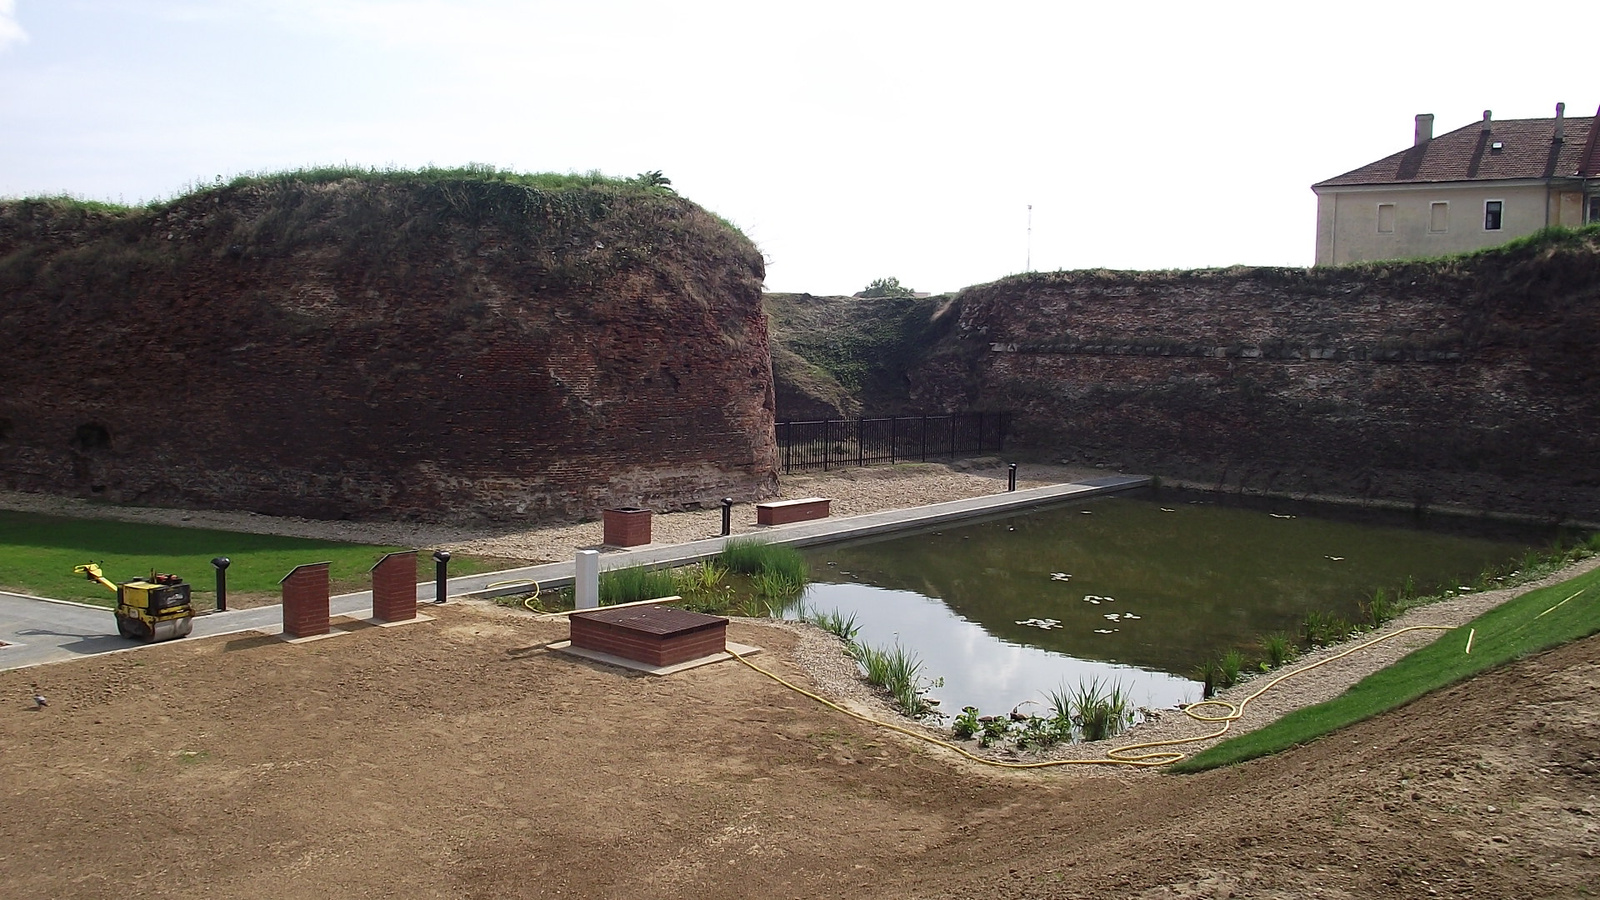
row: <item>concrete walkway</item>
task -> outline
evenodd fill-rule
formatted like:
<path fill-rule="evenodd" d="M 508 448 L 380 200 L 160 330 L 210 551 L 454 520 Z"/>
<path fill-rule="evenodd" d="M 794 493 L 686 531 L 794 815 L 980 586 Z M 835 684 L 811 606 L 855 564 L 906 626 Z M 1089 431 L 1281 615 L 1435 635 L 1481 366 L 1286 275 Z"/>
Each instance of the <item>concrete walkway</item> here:
<path fill-rule="evenodd" d="M 927 527 L 951 521 L 1015 513 L 1033 508 L 1147 486 L 1148 477 L 1111 476 L 1081 481 L 896 510 L 771 527 L 737 537 L 801 547 Z M 140 650 L 150 646 L 119 637 L 110 608 L 0 592 L 0 645 L 0 671 L 108 652 Z M 575 562 L 567 561 L 448 579 L 448 596 L 482 598 L 526 592 L 535 581 L 544 589 L 563 587 L 573 582 Z M 718 555 L 727 539 L 719 536 L 677 545 L 653 545 L 602 553 L 601 571 L 640 565 L 661 566 L 685 565 Z M 211 637 L 247 631 L 281 632 L 282 606 L 276 605 L 197 615 L 191 638 Z M 371 617 L 372 597 L 369 590 L 330 598 L 330 616 L 363 619 Z M 417 584 L 418 606 L 431 605 L 437 593 L 434 581 Z"/>

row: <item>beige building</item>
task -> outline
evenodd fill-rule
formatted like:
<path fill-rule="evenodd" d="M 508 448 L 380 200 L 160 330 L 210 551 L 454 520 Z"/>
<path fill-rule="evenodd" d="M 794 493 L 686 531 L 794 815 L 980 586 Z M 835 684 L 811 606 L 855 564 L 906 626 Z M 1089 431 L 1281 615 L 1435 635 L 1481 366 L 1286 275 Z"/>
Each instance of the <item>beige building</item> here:
<path fill-rule="evenodd" d="M 1432 114 L 1417 115 L 1413 147 L 1311 187 L 1318 197 L 1316 265 L 1336 265 L 1360 261 L 1431 257 L 1487 248 L 1550 226 L 1576 227 L 1600 221 L 1600 116 L 1565 118 L 1563 104 L 1557 104 L 1555 118 L 1494 121 L 1488 110 L 1481 121 L 1434 138 Z"/>

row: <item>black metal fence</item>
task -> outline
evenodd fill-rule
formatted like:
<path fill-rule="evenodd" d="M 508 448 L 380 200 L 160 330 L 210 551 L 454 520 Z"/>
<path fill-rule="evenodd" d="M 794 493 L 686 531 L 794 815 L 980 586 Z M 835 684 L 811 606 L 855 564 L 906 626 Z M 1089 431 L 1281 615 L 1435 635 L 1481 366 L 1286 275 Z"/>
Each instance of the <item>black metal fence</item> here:
<path fill-rule="evenodd" d="M 961 414 L 776 423 L 776 435 L 783 472 L 836 468 L 956 457 L 1003 451 L 1006 420 L 1005 413 L 967 413 Z"/>

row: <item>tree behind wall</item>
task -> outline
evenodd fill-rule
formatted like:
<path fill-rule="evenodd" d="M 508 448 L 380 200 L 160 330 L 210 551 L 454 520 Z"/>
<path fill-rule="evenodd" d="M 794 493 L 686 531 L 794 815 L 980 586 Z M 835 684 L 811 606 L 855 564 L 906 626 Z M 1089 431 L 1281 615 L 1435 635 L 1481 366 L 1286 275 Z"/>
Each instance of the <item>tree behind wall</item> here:
<path fill-rule="evenodd" d="M 901 285 L 897 278 L 892 277 L 876 279 L 869 283 L 866 289 L 855 296 L 863 298 L 905 298 L 914 297 L 916 293 L 911 289 Z"/>

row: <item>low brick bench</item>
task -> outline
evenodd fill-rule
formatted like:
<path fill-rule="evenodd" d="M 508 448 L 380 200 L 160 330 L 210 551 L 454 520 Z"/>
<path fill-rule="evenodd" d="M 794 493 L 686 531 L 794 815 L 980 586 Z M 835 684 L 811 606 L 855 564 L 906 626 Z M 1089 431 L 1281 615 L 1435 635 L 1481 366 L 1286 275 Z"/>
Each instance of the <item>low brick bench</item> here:
<path fill-rule="evenodd" d="M 760 503 L 756 504 L 758 525 L 780 525 L 829 517 L 829 506 L 831 498 L 812 497 L 791 500 Z"/>

